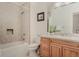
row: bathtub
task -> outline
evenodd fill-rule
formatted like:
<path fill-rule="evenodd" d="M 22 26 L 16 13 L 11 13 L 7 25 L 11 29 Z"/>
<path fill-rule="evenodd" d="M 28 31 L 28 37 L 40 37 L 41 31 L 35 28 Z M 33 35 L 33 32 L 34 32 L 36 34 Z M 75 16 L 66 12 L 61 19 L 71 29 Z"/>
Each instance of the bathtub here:
<path fill-rule="evenodd" d="M 27 49 L 28 44 L 27 43 L 22 41 L 18 41 L 18 42 L 9 43 L 5 44 L 1 44 L 0 47 L 0 56 L 3 57 L 24 57 L 28 56 L 28 47 Z"/>

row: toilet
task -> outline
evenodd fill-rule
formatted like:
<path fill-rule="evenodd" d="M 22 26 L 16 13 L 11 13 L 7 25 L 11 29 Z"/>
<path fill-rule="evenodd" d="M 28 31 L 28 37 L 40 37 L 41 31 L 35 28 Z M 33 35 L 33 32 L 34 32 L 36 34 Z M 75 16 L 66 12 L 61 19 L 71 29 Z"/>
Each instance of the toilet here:
<path fill-rule="evenodd" d="M 39 39 L 40 39 L 38 35 L 37 37 L 33 39 L 36 40 L 32 42 L 32 43 L 28 45 L 29 51 L 29 56 L 32 57 L 38 57 L 37 52 L 36 54 L 36 49 L 37 49 L 40 43 Z"/>
<path fill-rule="evenodd" d="M 39 44 L 33 43 L 35 44 L 31 44 L 27 47 L 29 47 L 29 57 L 37 57 L 38 56 L 36 52 L 36 50 Z"/>

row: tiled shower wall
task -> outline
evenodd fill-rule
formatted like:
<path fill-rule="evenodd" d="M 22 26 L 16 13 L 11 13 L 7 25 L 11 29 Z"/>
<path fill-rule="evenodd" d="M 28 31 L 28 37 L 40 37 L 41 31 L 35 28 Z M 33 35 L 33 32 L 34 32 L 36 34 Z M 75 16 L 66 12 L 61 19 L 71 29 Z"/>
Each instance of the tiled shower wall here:
<path fill-rule="evenodd" d="M 19 7 L 13 4 L 9 3 L 5 2 L 7 3 L 3 2 L 5 3 L 0 2 L 0 44 L 9 43 L 9 42 L 13 42 L 17 41 L 22 40 L 21 35 L 22 37 L 21 30 L 21 19 L 18 17 L 20 16 Z M 7 29 L 13 29 L 13 35 L 10 31 L 8 34 Z"/>

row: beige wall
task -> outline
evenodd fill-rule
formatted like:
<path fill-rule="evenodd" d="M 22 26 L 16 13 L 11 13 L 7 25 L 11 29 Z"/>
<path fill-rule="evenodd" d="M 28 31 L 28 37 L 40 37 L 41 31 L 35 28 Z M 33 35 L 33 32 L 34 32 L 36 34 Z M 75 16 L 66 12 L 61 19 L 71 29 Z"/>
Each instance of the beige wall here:
<path fill-rule="evenodd" d="M 47 3 L 41 2 L 43 3 L 30 2 L 32 3 L 27 3 L 22 7 L 20 8 L 14 4 L 10 3 L 0 3 L 0 29 L 1 27 L 0 32 L 0 42 L 3 43 L 12 42 L 20 40 L 25 39 L 25 42 L 26 40 L 29 44 L 29 42 L 33 42 L 34 39 L 37 35 L 46 33 L 47 31 L 47 6 L 48 8 Z M 37 22 L 37 13 L 41 13 L 39 12 L 45 12 L 45 20 L 40 22 Z M 6 31 L 7 27 L 9 30 L 10 28 L 14 29 L 14 34 L 12 35 L 8 35 Z M 24 14 L 21 15 L 21 12 L 24 11 Z M 22 35 L 25 34 L 25 36 Z"/>
<path fill-rule="evenodd" d="M 20 27 L 21 23 L 21 22 L 19 18 L 19 9 L 16 5 L 8 3 L 0 3 L 0 43 L 6 43 L 16 41 L 21 40 L 21 25 Z M 6 30 L 8 29 L 13 29 L 14 30 L 14 34 L 12 36 L 11 34 L 9 35 Z"/>
<path fill-rule="evenodd" d="M 22 38 L 25 39 L 26 42 L 29 43 L 30 35 L 30 3 L 29 2 L 25 4 L 24 4 L 23 8 L 24 14 L 22 16 L 22 22 L 21 20 L 22 24 Z M 26 35 L 23 35 L 24 34 Z"/>
<path fill-rule="evenodd" d="M 43 2 L 41 3 L 40 3 L 36 2 L 38 3 L 34 2 L 32 3 L 30 3 L 30 42 L 33 42 L 35 39 L 35 41 L 37 40 L 40 41 L 37 39 L 34 38 L 36 37 L 40 34 L 43 34 L 47 32 L 47 4 Z M 39 12 L 45 12 L 45 20 L 43 21 L 37 22 L 37 13 L 41 13 Z"/>

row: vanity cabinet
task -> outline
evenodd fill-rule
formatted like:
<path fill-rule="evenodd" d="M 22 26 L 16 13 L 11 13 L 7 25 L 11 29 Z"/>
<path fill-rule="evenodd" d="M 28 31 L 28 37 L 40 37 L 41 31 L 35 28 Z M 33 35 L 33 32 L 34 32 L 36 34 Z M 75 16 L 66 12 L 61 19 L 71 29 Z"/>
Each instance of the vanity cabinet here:
<path fill-rule="evenodd" d="M 79 58 L 79 49 L 78 49 L 74 47 L 66 46 L 68 47 L 64 46 L 66 47 L 63 47 L 63 56 L 66 57 L 74 57 L 72 56 L 77 57 L 78 56 Z"/>
<path fill-rule="evenodd" d="M 50 56 L 50 42 L 49 38 L 42 37 L 41 39 L 40 48 L 40 56 L 42 56 L 46 57 Z"/>
<path fill-rule="evenodd" d="M 41 37 L 40 51 L 40 55 L 46 57 L 48 56 L 53 57 L 79 57 L 79 44 L 75 42 L 67 41 L 56 38 L 53 38 Z"/>
<path fill-rule="evenodd" d="M 61 41 L 55 38 L 50 38 L 50 56 L 53 57 L 61 57 L 62 55 L 62 46 L 61 43 L 60 45 Z"/>
<path fill-rule="evenodd" d="M 62 50 L 61 46 L 56 44 L 51 44 L 50 47 L 50 56 L 53 57 L 57 57 L 62 56 L 61 50 Z"/>

